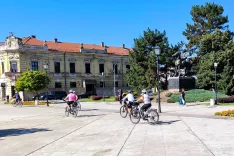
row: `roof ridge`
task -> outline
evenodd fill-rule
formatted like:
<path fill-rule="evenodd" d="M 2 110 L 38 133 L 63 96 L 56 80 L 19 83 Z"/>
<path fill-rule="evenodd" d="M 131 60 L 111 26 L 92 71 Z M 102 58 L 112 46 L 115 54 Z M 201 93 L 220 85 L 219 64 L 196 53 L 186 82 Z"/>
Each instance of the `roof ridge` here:
<path fill-rule="evenodd" d="M 31 36 L 28 36 L 26 40 L 23 44 L 24 44 L 30 40 L 31 38 Z"/>

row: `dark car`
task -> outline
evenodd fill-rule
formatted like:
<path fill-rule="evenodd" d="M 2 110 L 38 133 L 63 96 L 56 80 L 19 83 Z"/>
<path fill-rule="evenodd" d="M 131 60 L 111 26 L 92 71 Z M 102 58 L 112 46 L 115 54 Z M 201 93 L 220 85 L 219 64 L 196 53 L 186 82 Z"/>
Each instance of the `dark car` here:
<path fill-rule="evenodd" d="M 37 95 L 33 97 L 32 96 L 32 100 L 40 99 L 41 96 L 46 95 L 46 92 L 41 92 L 43 93 L 40 93 Z"/>
<path fill-rule="evenodd" d="M 64 91 L 53 91 L 49 93 L 48 96 L 48 100 L 60 100 L 64 99 L 67 95 L 68 94 Z M 47 95 L 46 94 L 42 96 L 41 95 L 40 99 L 45 100 L 46 100 Z"/>
<path fill-rule="evenodd" d="M 88 98 L 93 95 L 98 95 L 92 91 L 87 91 L 87 92 L 79 94 L 78 97 L 79 98 Z"/>

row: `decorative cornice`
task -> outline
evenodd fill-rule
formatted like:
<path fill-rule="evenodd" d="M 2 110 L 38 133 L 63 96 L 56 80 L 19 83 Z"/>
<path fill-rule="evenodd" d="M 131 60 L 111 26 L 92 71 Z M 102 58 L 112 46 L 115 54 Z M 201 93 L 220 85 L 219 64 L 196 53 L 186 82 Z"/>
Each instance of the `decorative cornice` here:
<path fill-rule="evenodd" d="M 42 58 L 39 56 L 35 55 L 31 55 L 30 58 L 30 60 L 36 60 L 38 61 Z"/>
<path fill-rule="evenodd" d="M 98 62 L 101 63 L 105 63 L 105 60 L 103 59 L 99 59 Z"/>
<path fill-rule="evenodd" d="M 15 55 L 11 55 L 10 57 L 9 55 L 9 60 L 14 60 L 19 59 L 19 56 Z"/>
<path fill-rule="evenodd" d="M 51 60 L 55 61 L 59 61 L 58 62 L 62 61 L 62 58 L 60 57 L 55 57 Z"/>
<path fill-rule="evenodd" d="M 68 61 L 72 62 L 76 62 L 78 60 L 76 58 L 72 57 L 71 57 L 67 59 Z"/>
<path fill-rule="evenodd" d="M 92 58 L 84 58 L 84 62 L 86 63 L 90 63 L 92 60 Z"/>

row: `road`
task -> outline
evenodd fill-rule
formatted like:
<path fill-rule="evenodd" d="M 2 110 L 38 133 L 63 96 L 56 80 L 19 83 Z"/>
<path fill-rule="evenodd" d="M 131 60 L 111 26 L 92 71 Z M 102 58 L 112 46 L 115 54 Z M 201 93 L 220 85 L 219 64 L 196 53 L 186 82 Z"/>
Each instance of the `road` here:
<path fill-rule="evenodd" d="M 82 103 L 82 109 L 77 118 L 70 117 L 65 117 L 64 111 L 65 104 L 50 105 L 50 107 L 43 106 L 15 108 L 10 105 L 6 105 L 0 104 L 0 156 L 20 156 L 24 155 L 35 156 L 124 156 L 212 156 L 229 156 L 234 155 L 234 135 L 233 131 L 234 125 L 234 120 L 225 118 L 216 118 L 212 116 L 215 111 L 229 109 L 234 109 L 234 107 L 225 107 L 209 108 L 199 105 L 191 105 L 188 107 L 180 107 L 174 104 L 170 105 L 166 104 L 161 106 L 164 113 L 160 114 L 160 120 L 159 124 L 152 126 L 143 121 L 136 125 L 132 124 L 128 118 L 121 118 L 119 114 L 119 109 L 120 105 L 117 103 Z"/>

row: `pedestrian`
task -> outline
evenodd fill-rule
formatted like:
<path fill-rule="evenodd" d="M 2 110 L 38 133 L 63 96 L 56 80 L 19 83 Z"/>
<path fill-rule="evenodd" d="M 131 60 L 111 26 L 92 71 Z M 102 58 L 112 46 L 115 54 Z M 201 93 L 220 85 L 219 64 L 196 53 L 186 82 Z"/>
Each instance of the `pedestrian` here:
<path fill-rule="evenodd" d="M 186 105 L 185 96 L 184 88 L 182 88 L 181 92 L 181 96 L 182 104 L 185 106 Z"/>
<path fill-rule="evenodd" d="M 118 94 L 119 97 L 118 98 L 120 102 L 121 105 L 121 101 L 123 97 L 122 96 L 123 92 L 122 89 L 119 89 L 119 96 Z"/>

